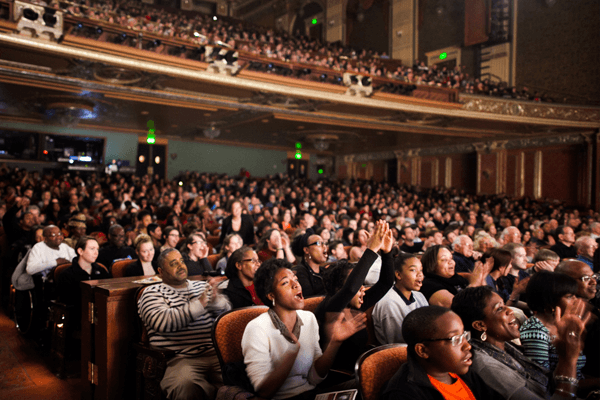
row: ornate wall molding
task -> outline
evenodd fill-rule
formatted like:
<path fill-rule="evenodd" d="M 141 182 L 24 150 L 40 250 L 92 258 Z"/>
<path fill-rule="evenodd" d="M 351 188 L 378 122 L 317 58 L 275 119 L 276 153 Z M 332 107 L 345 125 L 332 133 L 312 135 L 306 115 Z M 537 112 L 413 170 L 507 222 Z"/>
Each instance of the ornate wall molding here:
<path fill-rule="evenodd" d="M 513 100 L 475 96 L 460 94 L 459 101 L 463 103 L 463 110 L 514 116 L 564 120 L 575 121 L 596 122 L 600 122 L 600 108 L 562 105 L 551 103 L 543 103 L 520 100 Z"/>

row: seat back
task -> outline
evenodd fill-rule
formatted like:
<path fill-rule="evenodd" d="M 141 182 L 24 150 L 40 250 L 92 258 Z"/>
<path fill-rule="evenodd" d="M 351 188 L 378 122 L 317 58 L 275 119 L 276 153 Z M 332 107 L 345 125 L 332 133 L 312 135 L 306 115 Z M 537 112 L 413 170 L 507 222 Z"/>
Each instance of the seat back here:
<path fill-rule="evenodd" d="M 364 353 L 358 360 L 355 366 L 355 379 L 361 393 L 363 400 L 374 400 L 378 399 L 383 386 L 396 372 L 407 359 L 407 348 L 405 344 L 389 344 L 375 348 Z"/>
<path fill-rule="evenodd" d="M 323 300 L 326 296 L 321 296 L 317 297 L 314 297 L 305 299 L 304 303 L 304 307 L 303 310 L 308 311 L 315 313 L 314 312 L 318 306 Z"/>
<path fill-rule="evenodd" d="M 137 260 L 138 259 L 129 260 L 131 259 L 127 259 L 123 260 L 115 261 L 112 266 L 112 271 L 111 271 L 113 278 L 117 278 L 124 277 L 125 271 L 128 266 L 136 262 Z"/>
<path fill-rule="evenodd" d="M 263 306 L 253 306 L 230 311 L 222 314 L 218 317 L 213 325 L 212 332 L 212 337 L 222 370 L 226 364 L 236 362 L 243 362 L 243 356 L 241 344 L 243 334 L 247 324 L 252 320 L 267 311 L 269 307 Z"/>
<path fill-rule="evenodd" d="M 214 271 L 215 269 L 217 264 L 222 255 L 218 254 L 211 254 L 207 256 L 207 259 L 209 263 L 210 263 L 213 269 Z"/>

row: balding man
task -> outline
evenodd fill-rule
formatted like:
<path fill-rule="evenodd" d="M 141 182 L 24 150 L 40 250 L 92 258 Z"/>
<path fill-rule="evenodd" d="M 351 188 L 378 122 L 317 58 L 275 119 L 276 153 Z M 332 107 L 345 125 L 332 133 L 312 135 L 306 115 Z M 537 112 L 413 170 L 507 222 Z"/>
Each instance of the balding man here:
<path fill-rule="evenodd" d="M 598 243 L 593 239 L 589 236 L 583 236 L 575 241 L 574 246 L 577 252 L 576 259 L 585 263 L 593 270 L 594 266 L 593 262 L 594 254 L 598 248 Z"/>
<path fill-rule="evenodd" d="M 589 303 L 589 307 L 592 313 L 592 317 L 586 326 L 587 332 L 584 350 L 587 359 L 586 364 L 582 372 L 586 375 L 592 376 L 597 378 L 600 377 L 600 310 L 598 306 L 600 302 L 596 296 L 597 292 L 597 287 L 598 275 L 594 275 L 591 268 L 586 263 L 576 260 L 568 259 L 561 262 L 556 268 L 555 272 L 566 274 L 577 280 L 578 288 L 576 295 Z"/>
<path fill-rule="evenodd" d="M 557 227 L 555 231 L 556 244 L 549 249 L 553 251 L 559 256 L 561 260 L 569 258 L 576 258 L 577 252 L 573 245 L 575 241 L 575 235 L 573 229 L 568 226 L 562 225 Z"/>
<path fill-rule="evenodd" d="M 464 272 L 469 273 L 473 271 L 475 262 L 473 247 L 473 241 L 469 236 L 465 235 L 458 235 L 452 244 L 452 246 L 454 251 L 453 258 L 455 262 L 455 272 Z"/>
<path fill-rule="evenodd" d="M 521 243 L 521 233 L 517 227 L 513 226 L 508 226 L 503 230 L 500 238 L 500 242 L 504 245 L 510 243 Z"/>
<path fill-rule="evenodd" d="M 76 255 L 75 250 L 63 242 L 64 237 L 61 231 L 57 226 L 50 225 L 44 228 L 43 233 L 44 241 L 36 244 L 32 248 L 27 263 L 26 271 L 29 275 L 42 274 L 42 276 L 46 276 L 50 270 L 58 265 L 71 262 Z"/>

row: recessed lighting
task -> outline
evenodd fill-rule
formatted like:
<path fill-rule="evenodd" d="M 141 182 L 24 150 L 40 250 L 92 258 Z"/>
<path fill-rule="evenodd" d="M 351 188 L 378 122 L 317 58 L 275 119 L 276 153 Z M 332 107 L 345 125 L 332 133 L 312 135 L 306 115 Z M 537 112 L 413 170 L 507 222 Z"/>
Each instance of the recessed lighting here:
<path fill-rule="evenodd" d="M 148 115 L 149 113 L 149 111 L 141 111 L 141 115 Z"/>
<path fill-rule="evenodd" d="M 377 133 L 378 135 L 382 135 L 385 133 L 381 131 L 378 131 Z"/>
<path fill-rule="evenodd" d="M 266 123 L 270 122 L 269 121 L 269 119 L 264 119 L 262 120 L 261 121 L 261 122 Z"/>
<path fill-rule="evenodd" d="M 301 130 L 305 128 L 304 126 L 298 126 L 297 129 Z"/>
<path fill-rule="evenodd" d="M 172 128 L 176 128 L 179 126 L 176 124 L 172 124 L 171 126 Z"/>
<path fill-rule="evenodd" d="M 212 114 L 208 112 L 203 114 L 203 115 L 207 117 L 210 117 Z"/>

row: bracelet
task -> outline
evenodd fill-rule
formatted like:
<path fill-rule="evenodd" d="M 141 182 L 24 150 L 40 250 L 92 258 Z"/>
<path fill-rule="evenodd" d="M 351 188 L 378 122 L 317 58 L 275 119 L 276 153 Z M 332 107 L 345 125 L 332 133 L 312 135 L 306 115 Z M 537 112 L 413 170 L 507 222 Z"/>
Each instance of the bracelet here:
<path fill-rule="evenodd" d="M 576 378 L 566 376 L 562 375 L 555 375 L 554 378 L 556 382 L 567 383 L 568 383 L 572 386 L 578 387 L 579 380 Z"/>
<path fill-rule="evenodd" d="M 555 389 L 555 391 L 561 394 L 565 395 L 571 398 L 576 398 L 576 394 L 559 388 Z"/>
<path fill-rule="evenodd" d="M 285 250 L 282 248 L 278 248 L 277 251 L 281 250 Z"/>

